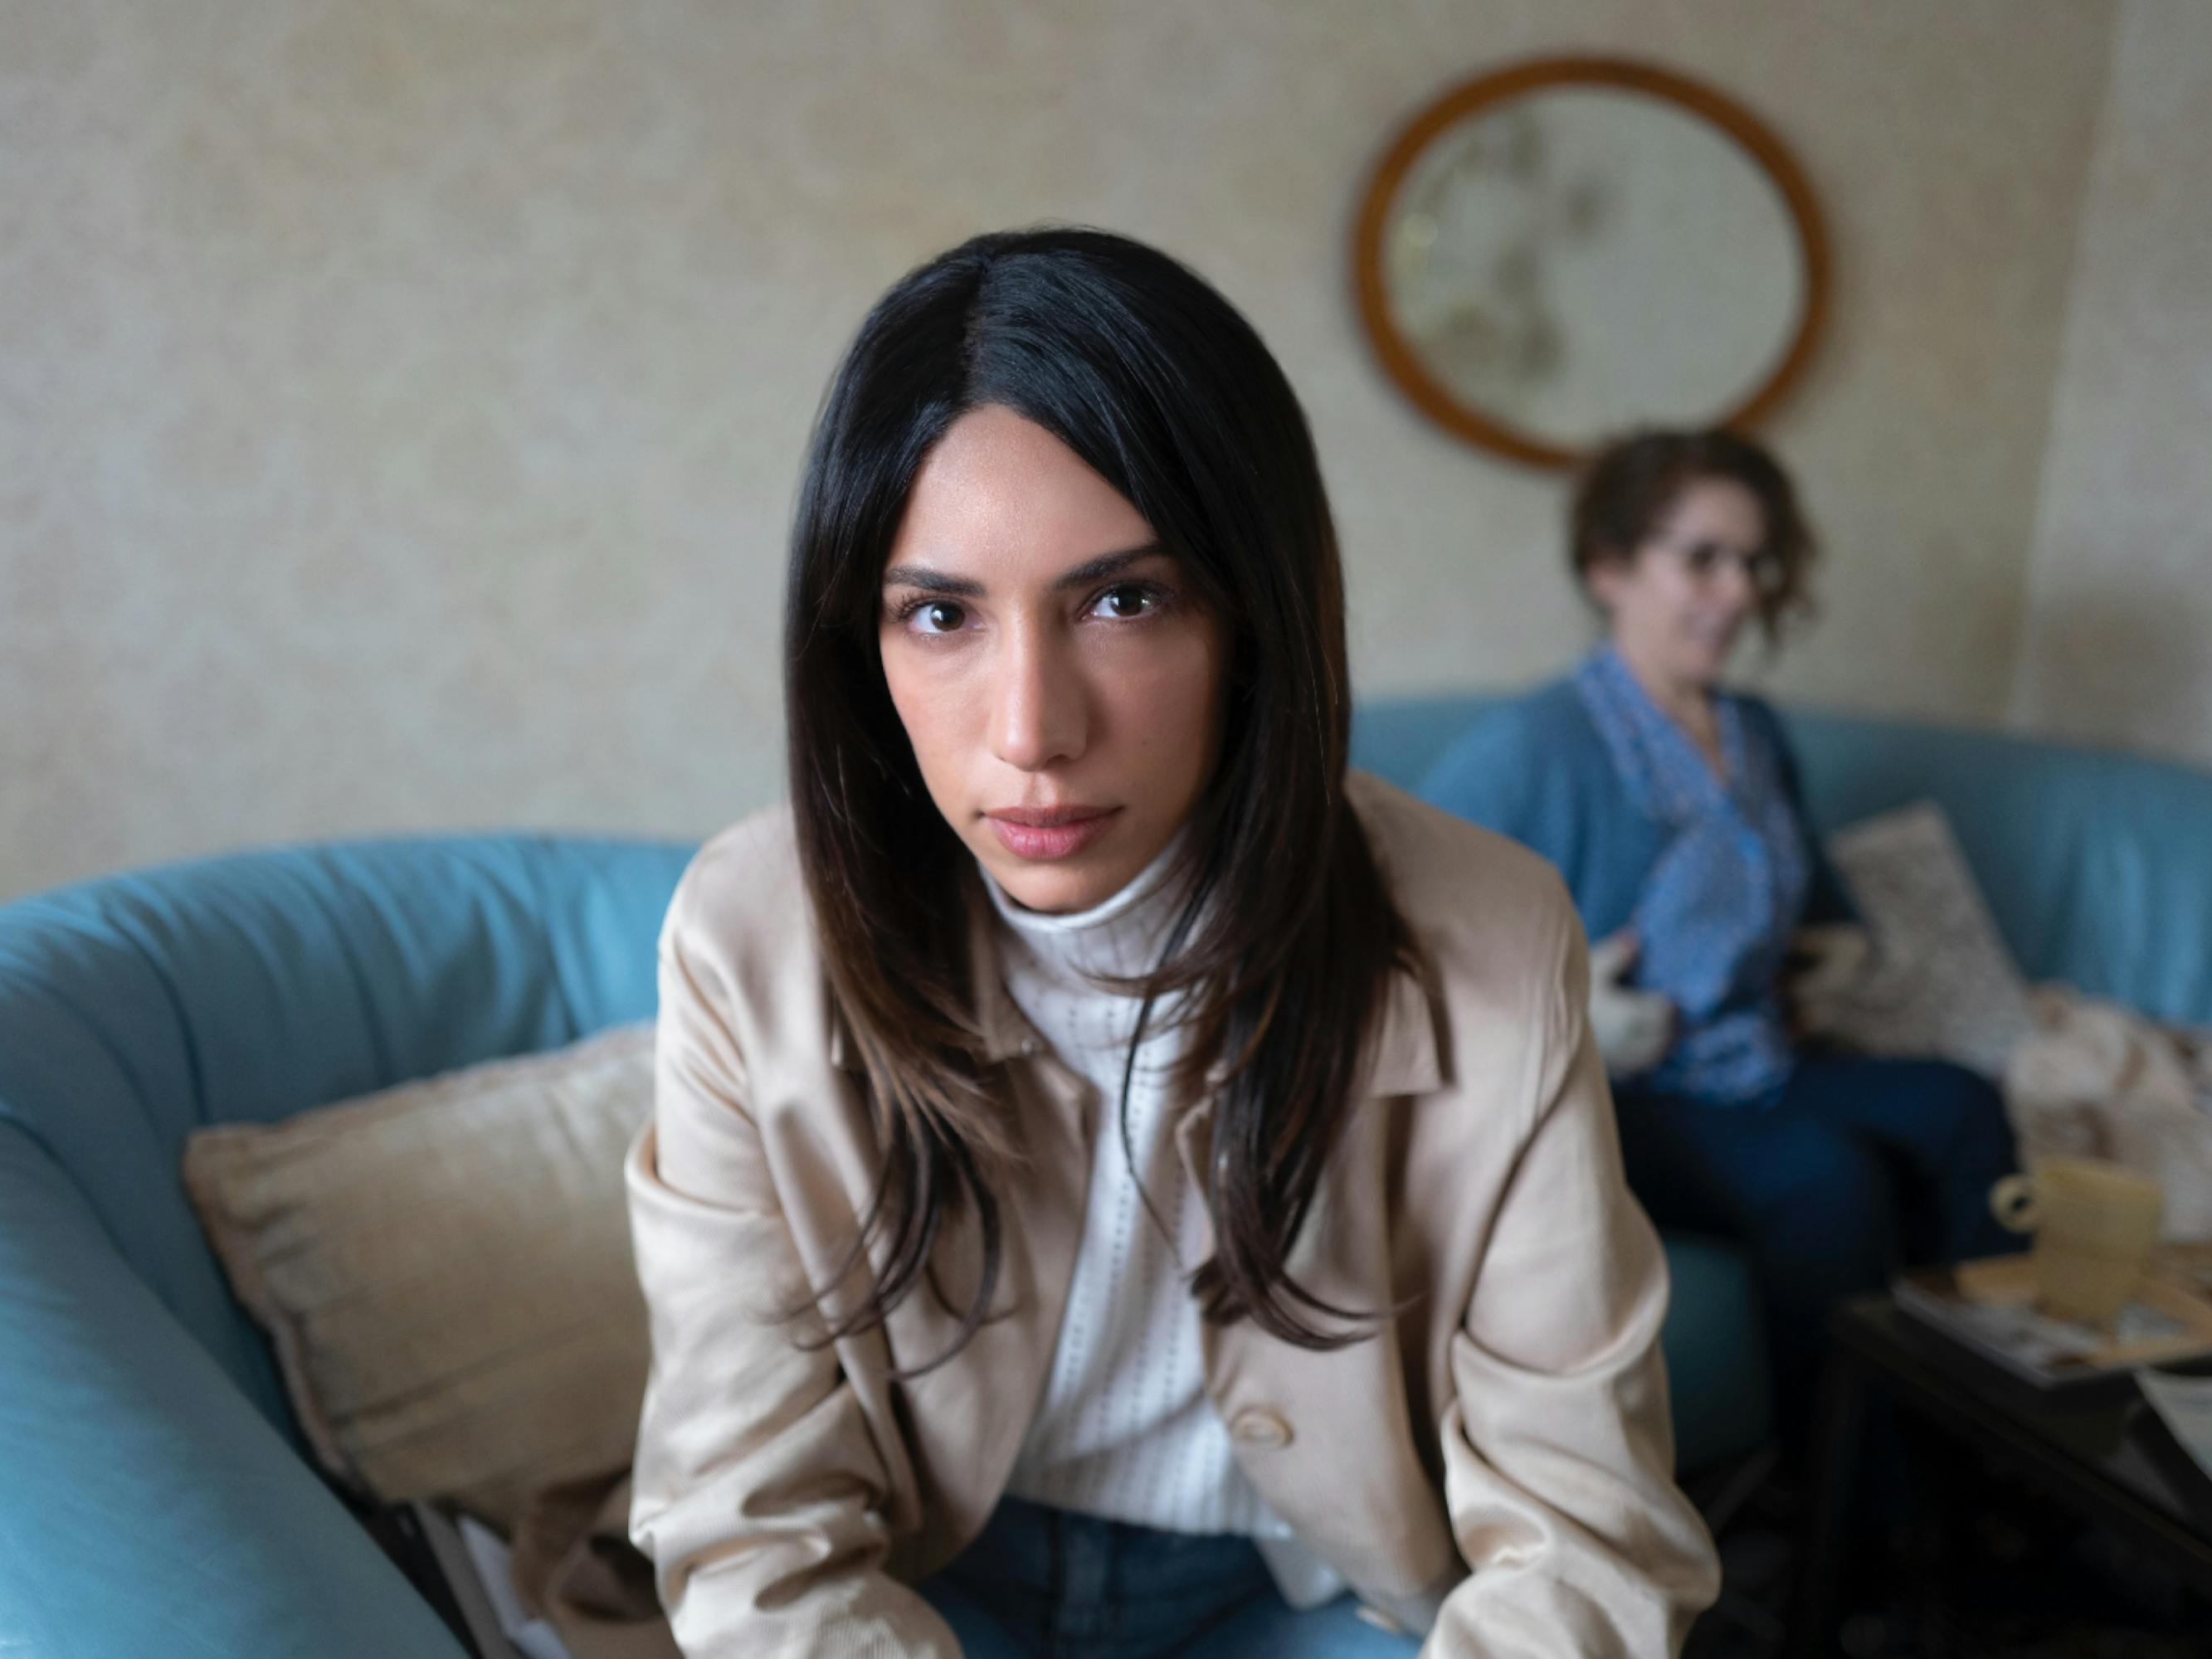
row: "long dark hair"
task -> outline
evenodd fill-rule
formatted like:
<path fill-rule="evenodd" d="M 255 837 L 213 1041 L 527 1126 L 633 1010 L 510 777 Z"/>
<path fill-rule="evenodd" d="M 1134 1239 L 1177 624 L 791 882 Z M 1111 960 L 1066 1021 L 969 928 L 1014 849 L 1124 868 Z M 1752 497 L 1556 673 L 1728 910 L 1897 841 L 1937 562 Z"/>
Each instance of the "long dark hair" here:
<path fill-rule="evenodd" d="M 1285 1340 L 1323 1347 L 1358 1340 L 1364 1311 L 1330 1307 L 1289 1280 L 1285 1262 L 1353 1101 L 1360 1058 L 1395 966 L 1415 961 L 1410 939 L 1343 791 L 1350 726 L 1342 585 L 1335 536 L 1310 433 L 1291 386 L 1253 328 L 1214 289 L 1164 253 L 1099 230 L 1047 228 L 980 235 L 910 272 L 876 304 L 847 353 L 819 414 L 796 513 L 785 617 L 788 757 L 798 842 L 835 1002 L 866 1071 L 884 1169 L 844 1273 L 868 1272 L 866 1292 L 826 1321 L 830 1338 L 878 1324 L 921 1282 L 938 1291 L 932 1251 L 953 1218 L 973 1214 L 982 1264 L 953 1352 L 984 1319 L 1000 1263 L 1000 1194 L 1019 1162 L 1021 1137 L 991 1085 L 967 978 L 975 864 L 933 804 L 889 694 L 878 652 L 881 574 L 919 466 L 955 418 L 982 405 L 1004 405 L 1052 433 L 1141 512 L 1232 640 L 1229 713 L 1219 766 L 1194 811 L 1189 896 L 1147 995 L 1184 990 L 1188 1039 L 1176 1084 L 1192 1097 L 1217 1073 L 1213 1155 L 1205 1186 L 1216 1252 L 1193 1280 L 1204 1316 L 1219 1322 L 1248 1317 Z"/>

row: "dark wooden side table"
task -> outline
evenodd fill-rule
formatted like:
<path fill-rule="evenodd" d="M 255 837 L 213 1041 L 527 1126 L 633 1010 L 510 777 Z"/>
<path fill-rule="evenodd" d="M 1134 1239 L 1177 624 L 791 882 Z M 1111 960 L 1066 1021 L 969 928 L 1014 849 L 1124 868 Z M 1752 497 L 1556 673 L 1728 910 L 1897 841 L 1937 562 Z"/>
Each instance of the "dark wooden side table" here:
<path fill-rule="evenodd" d="M 2124 1376 L 2052 1390 L 2040 1390 L 1899 1310 L 1886 1292 L 1844 1303 L 1830 1321 L 1832 1342 L 1809 1449 L 1810 1527 L 1787 1650 L 1804 1657 L 1832 1655 L 1865 1405 L 1872 1394 L 1927 1420 L 2084 1518 L 2103 1524 L 2176 1573 L 2197 1594 L 2212 1599 L 2212 1487 Z"/>

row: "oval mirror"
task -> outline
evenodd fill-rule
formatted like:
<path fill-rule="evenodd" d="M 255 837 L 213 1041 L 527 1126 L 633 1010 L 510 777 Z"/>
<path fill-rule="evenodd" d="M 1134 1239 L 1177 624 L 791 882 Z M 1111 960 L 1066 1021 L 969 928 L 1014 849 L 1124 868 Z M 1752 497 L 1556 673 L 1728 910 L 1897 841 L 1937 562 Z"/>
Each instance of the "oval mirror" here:
<path fill-rule="evenodd" d="M 1681 76 L 1622 59 L 1545 59 L 1476 78 L 1452 90 L 1415 116 L 1381 161 L 1364 195 L 1355 233 L 1355 272 L 1362 319 L 1389 374 L 1422 410 L 1467 440 L 1528 463 L 1572 465 L 1605 439 L 1637 424 L 1748 426 L 1779 400 L 1807 362 L 1826 310 L 1826 235 L 1804 176 L 1774 136 L 1741 106 Z"/>

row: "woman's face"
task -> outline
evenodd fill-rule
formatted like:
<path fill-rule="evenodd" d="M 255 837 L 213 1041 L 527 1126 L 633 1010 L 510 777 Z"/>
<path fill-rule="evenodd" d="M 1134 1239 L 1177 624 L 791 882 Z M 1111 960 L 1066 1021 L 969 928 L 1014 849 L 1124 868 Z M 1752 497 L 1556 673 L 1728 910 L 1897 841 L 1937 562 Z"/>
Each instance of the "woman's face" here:
<path fill-rule="evenodd" d="M 1590 591 L 1608 615 L 1612 641 L 1639 675 L 1684 689 L 1709 687 L 1717 680 L 1741 629 L 1757 605 L 1759 577 L 1773 562 L 1765 550 L 1766 530 L 1762 506 L 1752 490 L 1730 479 L 1705 478 L 1686 484 L 1650 535 L 1626 558 L 1598 563 L 1588 574 Z"/>
<path fill-rule="evenodd" d="M 1121 890 L 1170 842 L 1210 778 L 1222 743 L 1227 643 L 1224 632 L 1135 507 L 1049 432 L 1002 406 L 984 406 L 957 419 L 921 465 L 881 582 L 880 655 L 890 693 L 934 805 L 1010 896 L 1032 909 L 1061 913 L 1091 908 Z"/>

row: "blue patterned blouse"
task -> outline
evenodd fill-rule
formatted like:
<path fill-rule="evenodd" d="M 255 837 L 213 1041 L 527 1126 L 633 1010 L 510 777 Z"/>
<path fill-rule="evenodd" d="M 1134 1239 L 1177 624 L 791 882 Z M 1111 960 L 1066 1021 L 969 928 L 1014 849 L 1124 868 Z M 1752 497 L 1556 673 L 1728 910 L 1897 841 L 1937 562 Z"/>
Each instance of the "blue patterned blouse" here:
<path fill-rule="evenodd" d="M 1795 1064 L 1776 986 L 1812 878 L 1805 840 L 1765 724 L 1748 721 L 1741 699 L 1717 693 L 1714 708 L 1724 763 L 1724 776 L 1648 695 L 1608 644 L 1587 657 L 1571 678 L 1631 801 L 1663 828 L 1666 843 L 1647 875 L 1630 920 L 1641 946 L 1631 982 L 1668 996 L 1680 1012 L 1676 1041 L 1656 1069 L 1634 1082 L 1642 1086 L 1721 1102 L 1747 1102 L 1771 1095 L 1790 1076 Z"/>

